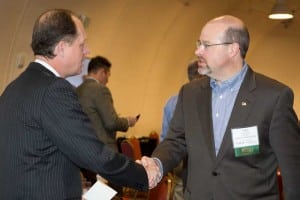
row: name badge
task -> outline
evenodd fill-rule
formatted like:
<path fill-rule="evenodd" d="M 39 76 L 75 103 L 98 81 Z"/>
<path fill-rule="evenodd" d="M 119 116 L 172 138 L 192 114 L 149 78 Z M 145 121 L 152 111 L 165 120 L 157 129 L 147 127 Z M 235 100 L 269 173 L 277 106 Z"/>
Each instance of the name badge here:
<path fill-rule="evenodd" d="M 258 154 L 259 152 L 259 141 L 257 125 L 252 127 L 241 128 L 233 129 L 231 130 L 232 134 L 232 138 L 235 155 L 237 157 L 245 156 L 250 155 Z"/>

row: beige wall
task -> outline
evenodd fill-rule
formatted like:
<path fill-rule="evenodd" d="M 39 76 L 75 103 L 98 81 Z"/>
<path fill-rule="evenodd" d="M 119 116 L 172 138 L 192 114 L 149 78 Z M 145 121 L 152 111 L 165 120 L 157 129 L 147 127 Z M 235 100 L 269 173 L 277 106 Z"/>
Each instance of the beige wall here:
<path fill-rule="evenodd" d="M 295 91 L 295 110 L 300 117 L 300 85 L 298 80 L 300 57 L 299 51 L 300 43 L 300 14 L 296 14 L 295 20 L 286 29 L 281 22 L 268 20 L 267 15 L 276 0 L 209 0 L 87 0 L 83 1 L 73 0 L 13 0 L 0 2 L 0 23 L 2 27 L 0 41 L 0 64 L 2 73 L 0 75 L 0 94 L 8 84 L 26 68 L 16 68 L 16 59 L 19 54 L 24 55 L 26 66 L 33 57 L 30 49 L 31 31 L 35 18 L 47 8 L 67 8 L 86 15 L 91 19 L 90 24 L 87 29 L 88 37 L 88 44 L 91 50 L 90 56 L 101 54 L 109 58 L 113 62 L 112 73 L 109 84 L 114 98 L 116 110 L 123 115 L 133 115 L 141 112 L 140 122 L 126 134 L 139 136 L 146 135 L 153 130 L 160 132 L 163 106 L 170 95 L 176 94 L 181 85 L 186 82 L 186 66 L 190 60 L 194 58 L 195 42 L 198 38 L 201 28 L 205 22 L 213 17 L 224 14 L 231 14 L 242 18 L 248 26 L 251 36 L 251 44 L 246 61 L 257 71 L 263 73 L 289 85 Z M 290 5 L 293 9 L 300 10 L 300 0 L 289 0 Z M 184 4 L 189 1 L 189 5 Z"/>

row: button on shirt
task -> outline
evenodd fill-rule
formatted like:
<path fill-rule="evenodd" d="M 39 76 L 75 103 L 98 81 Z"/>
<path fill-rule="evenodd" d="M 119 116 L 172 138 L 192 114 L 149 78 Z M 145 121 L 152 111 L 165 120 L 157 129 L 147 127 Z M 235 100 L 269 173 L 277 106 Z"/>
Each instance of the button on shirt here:
<path fill-rule="evenodd" d="M 210 84 L 212 91 L 212 113 L 213 127 L 214 135 L 215 149 L 216 155 L 218 154 L 223 138 L 233 107 L 235 100 L 242 82 L 244 78 L 248 68 L 247 64 L 245 63 L 241 71 L 232 78 L 221 83 L 217 83 L 217 81 L 211 78 Z"/>

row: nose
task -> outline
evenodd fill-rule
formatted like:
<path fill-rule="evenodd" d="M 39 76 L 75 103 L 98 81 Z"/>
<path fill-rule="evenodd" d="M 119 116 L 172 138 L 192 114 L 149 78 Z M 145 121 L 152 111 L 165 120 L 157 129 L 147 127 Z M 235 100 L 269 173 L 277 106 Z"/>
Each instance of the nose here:
<path fill-rule="evenodd" d="M 194 52 L 196 56 L 199 56 L 203 54 L 204 50 L 205 49 L 201 47 L 203 46 L 200 46 L 196 48 L 195 52 Z"/>
<path fill-rule="evenodd" d="M 200 48 L 196 48 L 195 52 L 194 52 L 197 57 L 199 54 Z"/>

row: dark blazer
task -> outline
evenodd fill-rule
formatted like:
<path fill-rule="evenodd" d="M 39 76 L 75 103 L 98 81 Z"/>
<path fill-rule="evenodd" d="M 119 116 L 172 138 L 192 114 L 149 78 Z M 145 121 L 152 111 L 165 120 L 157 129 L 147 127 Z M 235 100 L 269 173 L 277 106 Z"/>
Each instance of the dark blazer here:
<path fill-rule="evenodd" d="M 90 79 L 88 78 L 75 90 L 79 97 L 79 100 L 85 113 L 87 114 L 94 126 L 96 130 L 98 138 L 105 143 L 109 145 L 109 146 L 117 151 L 118 150 L 116 142 L 116 131 L 121 131 L 126 132 L 129 127 L 128 120 L 123 117 L 119 117 L 115 110 L 111 93 L 108 87 L 105 86 L 96 82 L 96 80 Z"/>
<path fill-rule="evenodd" d="M 98 173 L 105 178 L 114 183 L 147 191 L 148 185 L 147 175 L 143 167 L 129 160 L 124 156 L 116 153 L 99 141 L 89 120 L 82 110 L 73 87 L 65 79 L 56 77 L 55 75 L 38 63 L 31 63 L 27 69 L 14 81 L 6 89 L 0 99 L 0 156 L 1 160 L 0 169 L 0 199 L 12 200 L 16 199 L 29 200 L 46 200 L 81 199 L 81 187 L 80 168 L 85 168 Z"/>
<path fill-rule="evenodd" d="M 188 173 L 185 199 L 190 200 L 255 200 L 279 200 L 279 194 L 276 176 L 276 170 L 279 165 L 282 174 L 286 200 L 293 200 L 300 199 L 300 131 L 297 117 L 293 109 L 293 93 L 290 88 L 276 81 L 254 72 L 249 68 L 236 99 L 218 155 L 216 157 L 214 146 L 211 103 L 211 90 L 209 78 L 200 79 L 184 85 L 180 92 L 177 105 L 167 138 L 158 146 L 152 156 L 159 158 L 162 162 L 164 173 L 170 171 L 181 159 L 187 153 L 189 158 L 187 169 Z M 239 157 L 235 157 L 232 140 L 231 129 L 236 128 L 243 128 L 257 125 L 260 150 L 259 154 Z"/>

